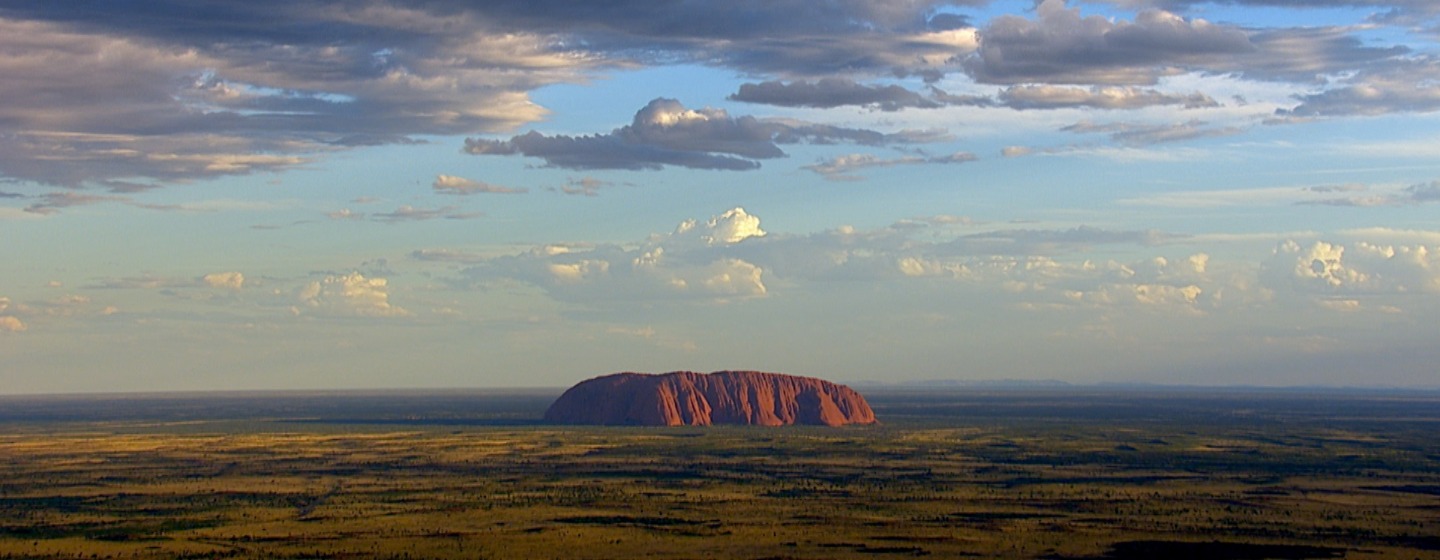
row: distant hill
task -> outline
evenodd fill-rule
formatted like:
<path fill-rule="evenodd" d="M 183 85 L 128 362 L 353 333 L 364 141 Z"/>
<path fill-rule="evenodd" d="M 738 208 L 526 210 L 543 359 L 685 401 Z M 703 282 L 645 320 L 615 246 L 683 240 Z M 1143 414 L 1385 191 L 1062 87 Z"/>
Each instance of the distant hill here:
<path fill-rule="evenodd" d="M 546 421 L 567 424 L 665 426 L 728 424 L 777 426 L 795 424 L 836 426 L 848 424 L 870 424 L 876 422 L 873 411 L 862 395 L 846 386 L 815 378 L 751 371 L 722 371 L 709 374 L 681 371 L 662 374 L 618 373 L 583 381 L 569 389 L 550 406 L 545 415 Z"/>

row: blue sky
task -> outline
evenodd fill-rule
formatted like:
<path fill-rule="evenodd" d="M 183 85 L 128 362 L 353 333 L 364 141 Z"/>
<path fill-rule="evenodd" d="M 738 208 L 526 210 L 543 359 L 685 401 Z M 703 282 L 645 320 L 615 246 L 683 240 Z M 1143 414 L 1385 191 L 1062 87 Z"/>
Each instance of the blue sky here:
<path fill-rule="evenodd" d="M 1428 0 L 1190 0 L 608 3 L 605 8 L 544 1 L 465 3 L 395 0 L 0 6 L 0 393 L 328 388 L 561 386 L 611 371 L 759 369 L 854 381 L 1057 379 L 1072 382 L 1438 387 L 1440 281 L 1440 6 Z"/>

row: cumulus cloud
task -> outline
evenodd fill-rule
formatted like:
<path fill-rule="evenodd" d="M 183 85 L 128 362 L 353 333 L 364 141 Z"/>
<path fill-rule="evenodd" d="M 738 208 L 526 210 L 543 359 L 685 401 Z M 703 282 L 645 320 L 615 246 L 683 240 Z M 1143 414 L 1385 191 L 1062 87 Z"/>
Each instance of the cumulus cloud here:
<path fill-rule="evenodd" d="M 986 83 L 1014 84 L 1027 83 L 1139 85 L 1155 83 L 1160 76 L 1178 73 L 1182 67 L 1252 52 L 1255 48 L 1243 30 L 1197 19 L 1188 20 L 1162 10 L 1148 10 L 1140 13 L 1133 22 L 1112 20 L 1098 16 L 1081 16 L 1079 8 L 1067 8 L 1063 0 L 1042 0 L 1036 7 L 1037 20 L 1008 15 L 995 18 L 981 33 L 983 40 L 977 53 L 965 61 L 967 68 L 975 80 Z"/>
<path fill-rule="evenodd" d="M 1110 0 L 1143 10 L 1131 20 L 1086 16 L 1063 0 L 1041 0 L 1031 17 L 999 16 L 979 30 L 949 7 L 987 5 L 986 0 L 919 0 L 896 2 L 786 0 L 735 7 L 723 2 L 659 3 L 627 0 L 581 11 L 564 2 L 501 0 L 470 5 L 382 0 L 359 4 L 329 0 L 214 5 L 158 0 L 141 6 L 98 5 L 82 11 L 47 1 L 0 7 L 0 99 L 0 173 L 12 178 L 67 187 L 96 187 L 123 194 L 210 177 L 286 171 L 352 147 L 416 142 L 415 136 L 497 134 L 542 119 L 547 111 L 530 100 L 529 92 L 552 84 L 585 82 L 608 69 L 678 63 L 728 68 L 761 78 L 740 88 L 731 99 L 793 107 L 863 106 L 885 111 L 953 105 L 1130 109 L 1151 106 L 1209 107 L 1216 102 L 1202 93 L 1175 93 L 1136 88 L 1170 75 L 1194 72 L 1316 85 L 1280 118 L 1437 110 L 1432 57 L 1365 42 L 1362 26 L 1248 29 L 1178 15 L 1201 0 Z M 701 126 L 694 120 L 647 128 L 639 121 L 612 133 L 583 136 L 526 135 L 466 143 L 471 153 L 515 153 L 541 158 L 550 166 L 583 169 L 652 169 L 668 165 L 708 169 L 751 169 L 781 153 L 777 145 L 798 142 L 892 143 L 908 136 L 729 116 Z M 1377 22 L 1437 17 L 1428 0 L 1226 0 L 1230 4 L 1288 7 L 1325 6 L 1374 7 Z M 994 95 L 950 95 L 933 87 L 941 77 L 961 70 L 979 83 L 1012 86 Z M 877 80 L 919 77 L 932 85 L 928 93 Z M 445 193 L 501 192 L 508 187 L 456 189 L 440 186 Z"/>
<path fill-rule="evenodd" d="M 10 100 L 0 111 L 0 120 L 10 134 L 0 135 L 0 170 L 10 176 L 67 186 L 140 180 L 165 181 L 280 170 L 300 165 L 321 153 L 348 146 L 406 141 L 411 134 L 462 134 L 505 129 L 541 117 L 545 111 L 529 102 L 525 92 L 539 85 L 573 80 L 597 59 L 564 49 L 557 38 L 523 32 L 504 35 L 488 33 L 472 18 L 378 4 L 320 9 L 309 5 L 258 3 L 254 6 L 219 8 L 157 2 L 135 10 L 165 13 L 164 18 L 149 18 L 100 6 L 84 13 L 51 6 L 8 7 L 0 17 L 0 71 L 9 77 L 0 88 L 0 96 Z M 297 34 L 284 29 L 326 29 L 325 33 Z"/>
<path fill-rule="evenodd" d="M 12 333 L 25 331 L 29 328 L 22 320 L 13 316 L 5 315 L 0 317 L 0 332 Z"/>
<path fill-rule="evenodd" d="M 704 220 L 683 220 L 672 233 L 654 236 L 639 246 L 626 248 L 614 245 L 580 246 L 546 245 L 516 255 L 488 258 L 429 250 L 411 255 L 424 260 L 476 263 L 463 273 L 475 283 L 502 278 L 535 284 L 559 299 L 600 303 L 645 300 L 697 301 L 716 302 L 765 296 L 768 292 L 764 279 L 765 269 L 734 253 L 734 249 L 767 237 L 758 218 L 738 207 Z"/>
<path fill-rule="evenodd" d="M 526 193 L 529 189 L 521 188 L 511 188 L 474 180 L 466 178 L 443 174 L 437 176 L 431 186 L 436 193 L 459 195 L 467 195 L 483 193 L 510 194 Z"/>
<path fill-rule="evenodd" d="M 1364 115 L 1368 116 L 1395 113 L 1440 111 L 1440 57 L 1427 56 L 1392 61 L 1385 65 L 1373 66 L 1344 79 L 1339 86 L 1300 96 L 1300 104 L 1288 109 L 1277 109 L 1277 116 L 1304 118 Z"/>
<path fill-rule="evenodd" d="M 635 114 L 631 124 L 602 135 L 578 136 L 549 136 L 533 131 L 505 140 L 470 138 L 465 140 L 465 152 L 477 155 L 522 155 L 544 159 L 548 166 L 575 169 L 610 169 L 653 170 L 668 166 L 721 170 L 747 170 L 759 168 L 760 160 L 784 157 L 780 144 L 841 142 L 874 145 L 931 141 L 937 139 L 935 134 L 922 131 L 903 131 L 894 134 L 775 119 L 760 119 L 750 116 L 732 117 L 725 110 L 711 108 L 689 109 L 674 99 L 656 98 Z"/>
<path fill-rule="evenodd" d="M 965 163 L 978 160 L 976 156 L 967 152 L 959 152 L 944 156 L 907 156 L 895 158 L 884 158 L 871 154 L 852 154 L 839 156 L 813 165 L 803 166 L 803 168 L 814 172 L 831 181 L 858 181 L 864 178 L 853 173 L 861 169 L 890 167 L 908 165 Z"/>
<path fill-rule="evenodd" d="M 1307 246 L 1290 239 L 1275 249 L 1271 259 L 1265 263 L 1264 278 L 1273 285 L 1294 289 L 1302 293 L 1325 294 L 1395 294 L 1440 292 L 1440 250 L 1433 246 L 1378 244 L 1361 241 L 1346 244 L 1315 240 Z"/>
<path fill-rule="evenodd" d="M 245 282 L 245 277 L 241 272 L 219 272 L 207 274 L 202 277 L 201 281 L 206 285 L 213 288 L 223 288 L 235 290 L 243 289 Z"/>
<path fill-rule="evenodd" d="M 1035 20 L 1008 15 L 995 18 L 981 33 L 983 39 L 977 52 L 964 61 L 971 77 L 982 83 L 1010 84 L 1143 85 L 1155 84 L 1161 77 L 1191 72 L 1232 73 L 1254 79 L 1311 82 L 1407 54 L 1406 47 L 1371 47 L 1358 37 L 1356 27 L 1313 27 L 1249 29 L 1184 17 L 1163 9 L 1143 9 L 1133 21 L 1113 20 L 1098 16 L 1082 16 L 1079 8 L 1067 8 L 1065 0 L 1043 0 L 1037 4 Z M 1138 6 L 1167 6 L 1165 2 L 1133 2 Z M 1298 8 L 1304 2 L 1285 3 Z"/>
<path fill-rule="evenodd" d="M 691 240 L 697 240 L 702 246 L 732 245 L 749 239 L 765 237 L 766 233 L 760 226 L 760 218 L 749 214 L 742 208 L 736 207 L 701 223 L 693 219 L 683 221 L 671 235 L 672 239 L 687 243 Z"/>
<path fill-rule="evenodd" d="M 393 317 L 410 315 L 408 311 L 390 303 L 388 281 L 384 278 L 368 278 L 357 271 L 348 274 L 328 276 L 321 280 L 311 282 L 302 287 L 295 296 L 299 305 L 294 308 L 296 312 L 313 312 L 330 315 L 345 316 Z"/>

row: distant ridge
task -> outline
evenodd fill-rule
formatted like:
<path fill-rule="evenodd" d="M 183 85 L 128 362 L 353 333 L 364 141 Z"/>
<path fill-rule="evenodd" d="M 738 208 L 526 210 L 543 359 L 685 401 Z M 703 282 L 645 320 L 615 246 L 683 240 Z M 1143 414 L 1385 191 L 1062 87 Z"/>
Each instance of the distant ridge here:
<path fill-rule="evenodd" d="M 729 424 L 776 426 L 796 424 L 833 426 L 876 423 L 874 413 L 862 395 L 846 386 L 815 378 L 753 371 L 722 371 L 709 374 L 685 371 L 661 374 L 619 373 L 593 378 L 571 387 L 550 406 L 544 417 L 546 421 L 565 424 L 665 426 Z"/>
<path fill-rule="evenodd" d="M 918 380 L 894 382 L 870 381 L 855 382 L 855 386 L 894 388 L 900 389 L 911 388 L 1064 388 L 1076 386 L 1068 382 L 1050 379 L 1037 380 L 1017 379 L 961 380 L 947 379 L 935 379 L 933 380 Z"/>

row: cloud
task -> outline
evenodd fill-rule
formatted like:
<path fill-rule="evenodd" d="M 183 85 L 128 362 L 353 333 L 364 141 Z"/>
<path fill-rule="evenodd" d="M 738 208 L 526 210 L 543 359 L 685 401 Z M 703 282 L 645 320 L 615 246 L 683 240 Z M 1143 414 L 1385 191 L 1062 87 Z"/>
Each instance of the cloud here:
<path fill-rule="evenodd" d="M 1214 0 L 1095 0 L 1125 7 L 1152 7 L 1170 10 L 1184 10 L 1192 7 L 1210 4 L 1222 4 L 1242 6 L 1294 8 L 1373 8 L 1377 10 L 1372 17 L 1384 21 L 1404 17 L 1431 17 L 1440 15 L 1440 7 L 1431 0 L 1223 0 L 1218 2 Z"/>
<path fill-rule="evenodd" d="M 1002 148 L 1001 153 L 1002 157 L 1009 158 L 1023 157 L 1035 153 L 1035 149 L 1031 147 L 1025 146 L 1013 145 Z"/>
<path fill-rule="evenodd" d="M 1034 84 L 1013 85 L 1002 90 L 996 96 L 978 95 L 952 95 L 932 86 L 929 97 L 896 85 L 883 86 L 865 86 L 847 79 L 831 78 L 812 83 L 806 82 L 785 83 L 776 81 L 742 85 L 738 93 L 728 96 L 732 100 L 781 106 L 827 108 L 846 106 L 870 107 L 884 111 L 896 111 L 907 108 L 931 109 L 947 106 L 1007 107 L 1018 110 L 1075 108 L 1136 109 L 1153 106 L 1178 105 L 1188 109 L 1218 107 L 1219 103 L 1203 93 L 1174 94 L 1130 86 L 1093 86 L 1089 88 Z"/>
<path fill-rule="evenodd" d="M 1310 191 L 1325 194 L 1363 192 L 1367 194 L 1301 200 L 1295 203 L 1301 205 L 1344 206 L 1349 207 L 1408 206 L 1440 202 L 1440 180 L 1427 183 L 1416 184 L 1396 191 L 1386 192 L 1374 192 L 1364 185 L 1345 185 L 1342 190 L 1316 190 L 1324 187 L 1312 187 Z"/>
<path fill-rule="evenodd" d="M 241 272 L 219 272 L 207 274 L 202 277 L 201 281 L 206 285 L 213 288 L 224 288 L 234 290 L 238 290 L 242 289 L 245 283 L 245 277 Z"/>
<path fill-rule="evenodd" d="M 749 170 L 759 168 L 760 160 L 784 157 L 780 144 L 840 142 L 873 145 L 932 141 L 938 139 L 937 133 L 924 131 L 903 131 L 894 134 L 775 119 L 764 120 L 749 116 L 732 117 L 723 109 L 705 108 L 692 111 L 673 99 L 656 98 L 635 114 L 631 124 L 602 135 L 578 136 L 549 136 L 533 131 L 505 140 L 470 138 L 465 140 L 465 152 L 477 155 L 522 155 L 544 159 L 548 166 L 573 169 L 611 169 L 654 170 L 667 166 L 719 170 Z"/>
<path fill-rule="evenodd" d="M 908 156 L 886 159 L 870 154 L 852 154 L 835 157 L 813 165 L 803 166 L 803 168 L 814 172 L 831 181 L 860 181 L 864 178 L 852 173 L 858 170 L 872 168 L 880 168 L 907 165 L 967 163 L 978 159 L 975 155 L 965 152 L 958 152 L 945 156 Z"/>
<path fill-rule="evenodd" d="M 410 315 L 408 311 L 389 302 L 389 287 L 386 278 L 368 278 L 357 271 L 348 274 L 328 276 L 321 280 L 310 282 L 301 288 L 296 296 L 299 305 L 293 309 L 298 313 L 311 312 L 339 316 L 393 317 Z"/>
<path fill-rule="evenodd" d="M 669 234 L 653 236 L 642 244 L 632 247 L 612 245 L 582 246 L 546 245 L 515 255 L 488 258 L 449 252 L 429 250 L 412 254 L 419 259 L 455 262 L 475 262 L 474 266 L 462 272 L 470 281 L 480 283 L 502 279 L 517 280 L 538 286 L 557 299 L 588 303 L 631 303 L 635 301 L 693 301 L 717 303 L 768 295 L 764 268 L 731 251 L 762 240 L 768 235 L 761 227 L 759 219 L 739 207 L 704 220 L 684 220 Z"/>
<path fill-rule="evenodd" d="M 140 289 L 145 290 L 192 287 L 199 283 L 194 279 L 186 279 L 163 277 L 147 274 L 141 276 L 106 279 L 86 287 L 94 289 Z"/>
<path fill-rule="evenodd" d="M 258 3 L 254 6 L 198 6 L 162 1 L 126 11 L 110 5 L 82 12 L 49 5 L 7 6 L 0 15 L 0 72 L 7 76 L 0 90 L 7 102 L 0 110 L 0 173 L 54 185 L 76 186 L 137 179 L 168 181 L 279 170 L 301 165 L 315 155 L 349 146 L 408 141 L 408 135 L 471 133 L 502 130 L 543 117 L 545 111 L 529 101 L 526 92 L 541 85 L 578 80 L 584 70 L 604 63 L 600 57 L 562 47 L 561 38 L 528 32 L 492 33 L 479 19 L 464 13 L 445 14 L 388 3 L 335 5 Z"/>
<path fill-rule="evenodd" d="M 765 237 L 766 233 L 760 226 L 760 218 L 747 213 L 743 208 L 737 207 L 711 218 L 703 224 L 692 219 L 682 222 L 671 235 L 672 239 L 681 242 L 698 241 L 699 245 L 708 246 L 737 244 L 748 239 Z"/>
<path fill-rule="evenodd" d="M 1243 30 L 1197 19 L 1187 20 L 1165 11 L 1149 10 L 1140 13 L 1134 22 L 1114 21 L 1098 16 L 1081 16 L 1079 10 L 1066 8 L 1064 0 L 1043 0 L 1036 5 L 1037 20 L 1008 15 L 996 16 L 981 33 L 982 41 L 977 52 L 965 61 L 969 74 L 981 83 L 1015 84 L 1028 83 L 1134 85 L 1154 84 L 1160 76 L 1178 73 L 1183 66 L 1197 66 L 1208 61 L 1250 53 L 1256 49 Z"/>
<path fill-rule="evenodd" d="M 446 206 L 438 208 L 419 208 L 408 205 L 401 205 L 391 212 L 371 214 L 371 220 L 392 223 L 415 221 L 425 221 L 438 219 L 457 220 L 472 219 L 482 217 L 484 213 L 474 212 L 461 212 L 457 206 Z M 344 211 L 348 214 L 348 209 Z"/>
<path fill-rule="evenodd" d="M 557 189 L 552 189 L 567 195 L 598 196 L 601 189 L 606 187 L 613 186 L 615 183 L 586 176 L 588 177 L 574 178 L 568 179 L 566 183 Z"/>
<path fill-rule="evenodd" d="M 992 20 L 981 32 L 982 41 L 977 53 L 965 59 L 966 70 L 977 82 L 1003 84 L 1060 84 L 1130 86 L 1155 84 L 1160 78 L 1189 72 L 1234 73 L 1251 79 L 1313 83 L 1326 76 L 1347 72 L 1409 53 L 1405 47 L 1372 47 L 1356 36 L 1360 28 L 1334 27 L 1307 27 L 1268 29 L 1245 29 L 1195 18 L 1189 19 L 1162 9 L 1145 9 L 1133 21 L 1113 20 L 1098 16 L 1082 16 L 1078 8 L 1067 8 L 1064 0 L 1042 0 L 1037 6 L 1035 20 L 1005 14 Z M 1163 2 L 1131 2 L 1139 6 L 1170 5 Z M 1286 6 L 1303 7 L 1304 2 L 1289 2 Z"/>
<path fill-rule="evenodd" d="M 1305 118 L 1362 115 L 1372 116 L 1393 113 L 1426 112 L 1440 111 L 1440 57 L 1431 56 L 1397 60 L 1375 67 L 1369 67 L 1341 81 L 1343 85 L 1300 96 L 1300 103 L 1293 108 L 1277 110 L 1276 116 Z"/>
<path fill-rule="evenodd" d="M 177 0 L 157 0 L 138 7 L 104 4 L 78 11 L 52 1 L 0 7 L 0 100 L 0 175 L 53 186 L 99 188 L 122 194 L 214 177 L 288 171 L 356 146 L 417 142 L 421 135 L 471 135 L 470 152 L 526 154 L 554 167 L 581 169 L 653 169 L 665 166 L 748 170 L 782 154 L 779 145 L 804 142 L 882 145 L 917 137 L 745 117 L 648 127 L 638 122 L 607 134 L 572 136 L 533 133 L 504 140 L 477 139 L 478 134 L 503 134 L 547 116 L 529 93 L 553 84 L 586 82 L 611 69 L 697 63 L 760 77 L 740 87 L 731 99 L 793 107 L 863 106 L 885 111 L 953 105 L 1130 109 L 1151 106 L 1214 106 L 1205 94 L 1135 89 L 1181 73 L 1225 74 L 1314 85 L 1283 118 L 1437 110 L 1432 57 L 1365 42 L 1366 26 L 1248 29 L 1175 15 L 1200 0 L 1113 1 L 1145 9 L 1130 21 L 1085 15 L 1060 0 L 1038 2 L 1034 17 L 999 16 L 978 31 L 953 7 L 989 5 L 985 0 L 920 0 L 896 2 L 786 0 L 735 7 L 722 2 L 659 3 L 627 0 L 579 9 L 559 1 L 500 0 L 469 5 L 395 0 L 195 5 Z M 1422 0 L 1232 0 L 1229 4 L 1287 7 L 1327 6 L 1374 7 L 1377 22 L 1436 16 L 1437 10 Z M 932 85 L 958 70 L 980 83 L 1012 86 L 994 95 L 949 95 Z M 932 84 L 928 94 L 878 80 L 910 77 Z"/>
<path fill-rule="evenodd" d="M 906 108 L 937 108 L 943 105 L 898 85 L 878 86 L 863 85 L 847 78 L 824 78 L 814 82 L 799 81 L 790 83 L 775 81 L 742 84 L 737 92 L 727 98 L 736 101 L 791 107 L 831 108 L 843 106 L 859 106 L 870 107 L 884 111 L 896 111 Z"/>
<path fill-rule="evenodd" d="M 484 193 L 513 194 L 526 193 L 529 189 L 521 188 L 510 188 L 460 177 L 442 174 L 437 176 L 432 186 L 435 192 L 444 194 L 465 195 Z"/>
<path fill-rule="evenodd" d="M 1101 244 L 1133 244 L 1149 246 L 1160 244 L 1180 236 L 1155 230 L 1123 231 L 1109 230 L 1085 226 L 1081 226 L 1066 230 L 1038 230 L 1026 229 L 1002 230 L 966 235 L 954 242 L 966 246 L 966 252 L 984 249 L 1009 254 L 1019 252 L 1032 254 L 1053 252 L 1060 247 L 1073 249 Z M 1000 245 L 1008 246 L 1001 250 Z"/>
<path fill-rule="evenodd" d="M 1440 249 L 1434 246 L 1381 244 L 1359 241 L 1346 244 L 1315 240 L 1307 246 L 1293 240 L 1288 240 L 1277 246 L 1262 272 L 1263 278 L 1272 285 L 1312 294 L 1403 294 L 1440 293 Z"/>
<path fill-rule="evenodd" d="M 1128 146 L 1141 146 L 1162 143 L 1186 141 L 1203 138 L 1236 135 L 1246 130 L 1239 127 L 1210 127 L 1205 121 L 1191 120 L 1186 122 L 1167 124 L 1109 123 L 1097 123 L 1086 121 L 1063 127 L 1062 131 L 1077 133 L 1106 133 L 1113 142 Z"/>
<path fill-rule="evenodd" d="M 0 317 L 0 332 L 13 333 L 26 331 L 28 327 L 22 320 L 17 317 L 6 315 Z"/>
<path fill-rule="evenodd" d="M 1212 97 L 1199 93 L 1182 95 L 1168 94 L 1154 90 L 1127 86 L 1093 87 L 1085 88 L 1045 85 L 1015 85 L 1007 88 L 1000 93 L 1000 100 L 1007 106 L 1018 109 L 1048 109 L 1086 107 L 1108 109 L 1137 109 L 1151 106 L 1180 105 L 1188 109 L 1220 106 Z"/>
<path fill-rule="evenodd" d="M 418 261 L 441 262 L 474 263 L 483 262 L 485 259 L 481 255 L 452 249 L 419 249 L 411 252 L 410 257 Z"/>

